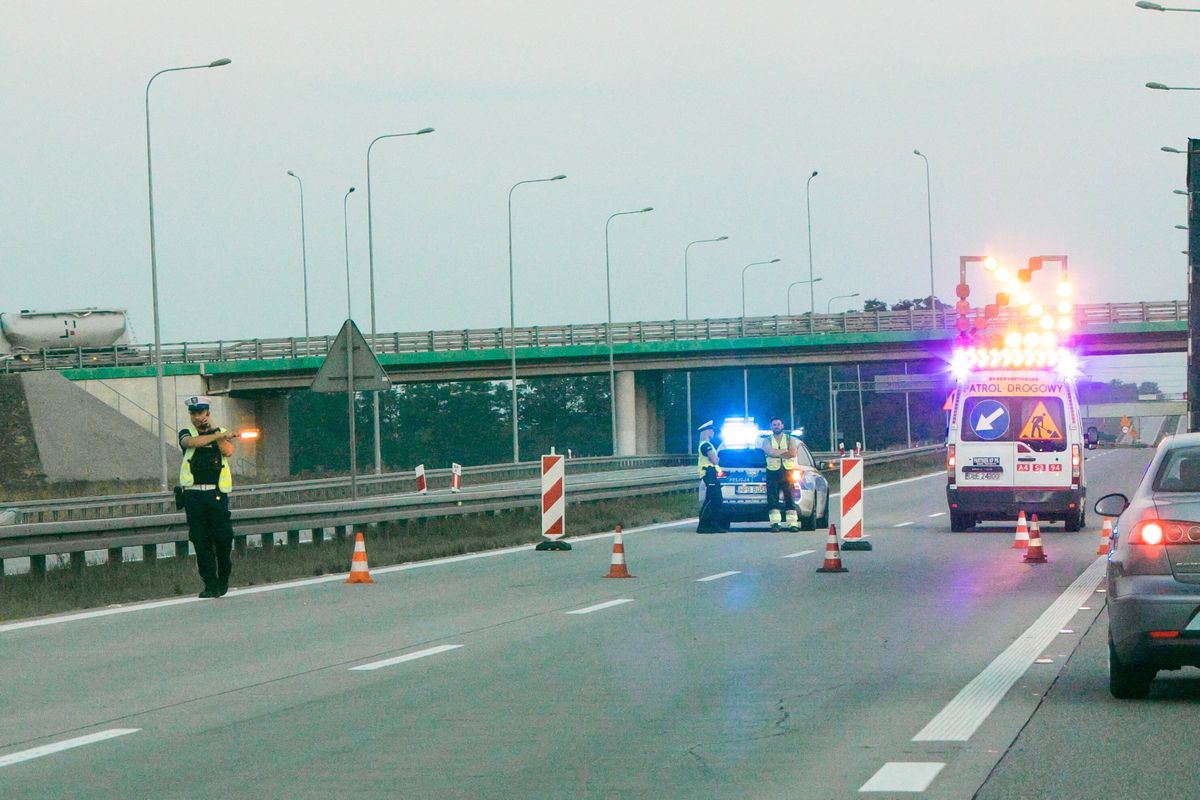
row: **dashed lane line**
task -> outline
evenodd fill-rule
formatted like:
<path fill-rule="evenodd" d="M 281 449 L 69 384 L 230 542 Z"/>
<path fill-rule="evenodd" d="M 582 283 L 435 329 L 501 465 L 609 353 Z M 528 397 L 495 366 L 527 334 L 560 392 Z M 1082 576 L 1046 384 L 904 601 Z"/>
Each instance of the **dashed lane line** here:
<path fill-rule="evenodd" d="M 617 599 L 604 602 L 594 605 L 566 612 L 566 614 L 575 615 L 587 614 L 627 603 L 633 602 L 632 598 L 625 598 L 623 599 Z"/>
<path fill-rule="evenodd" d="M 370 671 L 442 653 L 464 647 L 458 643 L 453 645 L 442 645 L 411 653 L 349 668 L 352 671 Z"/>
<path fill-rule="evenodd" d="M 923 792 L 946 764 L 942 762 L 887 762 L 858 791 L 863 792 Z"/>
<path fill-rule="evenodd" d="M 916 524 L 912 521 L 909 521 L 896 524 L 892 527 L 899 528 L 913 525 Z"/>
<path fill-rule="evenodd" d="M 817 551 L 813 550 L 804 550 L 798 552 L 785 555 L 779 558 L 788 559 L 796 558 L 811 554 Z"/>
<path fill-rule="evenodd" d="M 696 580 L 696 582 L 708 582 L 735 575 L 740 574 L 740 571 L 727 571 L 701 578 Z"/>
<path fill-rule="evenodd" d="M 141 729 L 123 728 L 114 728 L 95 733 L 58 742 L 18 752 L 0 756 L 0 768 L 9 766 L 52 754 L 138 732 Z"/>
<path fill-rule="evenodd" d="M 947 512 L 941 511 L 943 512 L 937 512 L 926 515 L 930 518 L 934 518 L 942 516 L 944 516 Z"/>

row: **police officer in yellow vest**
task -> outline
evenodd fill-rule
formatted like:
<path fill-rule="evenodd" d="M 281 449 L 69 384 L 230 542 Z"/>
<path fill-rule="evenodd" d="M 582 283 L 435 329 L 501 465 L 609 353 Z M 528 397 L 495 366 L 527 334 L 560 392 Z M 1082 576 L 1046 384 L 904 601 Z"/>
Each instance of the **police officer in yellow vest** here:
<path fill-rule="evenodd" d="M 766 488 L 769 520 L 773 531 L 781 530 L 781 518 L 780 505 L 784 508 L 788 530 L 799 531 L 798 513 L 793 495 L 790 474 L 796 467 L 796 442 L 789 434 L 784 432 L 784 425 L 781 418 L 773 417 L 771 421 L 771 435 L 764 438 L 762 449 L 766 457 Z"/>
<path fill-rule="evenodd" d="M 711 441 L 714 434 L 714 422 L 710 420 L 699 426 L 700 440 L 697 468 L 705 489 L 704 498 L 700 508 L 697 533 L 716 533 L 730 530 L 722 512 L 723 499 L 719 475 L 719 450 Z"/>
<path fill-rule="evenodd" d="M 210 417 L 211 398 L 204 396 L 190 396 L 185 402 L 190 415 L 190 426 L 178 431 L 178 442 L 184 453 L 180 469 L 179 484 L 183 491 L 184 508 L 189 529 L 189 538 L 196 551 L 198 570 L 205 587 L 198 597 L 211 599 L 227 593 L 231 569 L 231 553 L 234 534 L 231 524 L 228 495 L 233 486 L 229 459 L 234 453 L 233 442 L 237 434 L 212 425 Z"/>

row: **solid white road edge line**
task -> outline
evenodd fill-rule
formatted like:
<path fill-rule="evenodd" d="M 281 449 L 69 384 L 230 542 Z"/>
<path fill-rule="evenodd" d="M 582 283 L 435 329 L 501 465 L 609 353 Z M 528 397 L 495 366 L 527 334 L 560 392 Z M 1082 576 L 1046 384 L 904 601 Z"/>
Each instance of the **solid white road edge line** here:
<path fill-rule="evenodd" d="M 586 614 L 623 604 L 633 602 L 633 599 L 616 599 L 589 606 L 584 608 L 566 612 L 565 613 L 573 615 L 579 615 Z"/>
<path fill-rule="evenodd" d="M 114 728 L 83 736 L 6 755 L 0 756 L 0 768 L 59 752 L 102 741 L 137 732 L 141 729 L 119 728 Z"/>
<path fill-rule="evenodd" d="M 222 602 L 194 597 L 159 600 L 70 614 L 25 620 L 0 625 L 0 634 L 29 629 L 198 602 Z M 373 576 L 482 558 L 501 556 L 533 549 L 533 543 L 512 547 L 371 569 Z M 320 577 L 231 590 L 227 598 L 277 591 L 346 580 L 348 572 Z M 644 526 L 623 531 L 626 535 L 694 523 L 699 520 L 693 517 Z M 921 476 L 865 487 L 864 491 L 904 484 L 937 476 L 945 476 L 944 470 Z M 562 541 L 581 542 L 613 537 L 612 531 L 575 537 L 565 537 Z M 841 493 L 833 493 L 829 497 L 838 497 Z"/>
<path fill-rule="evenodd" d="M 696 582 L 705 582 L 714 581 L 723 578 L 739 574 L 741 574 L 740 571 L 727 571 L 704 577 L 696 580 Z"/>
<path fill-rule="evenodd" d="M 463 647 L 463 645 L 443 645 L 437 646 L 396 657 L 386 659 L 349 668 L 352 671 L 369 671 L 434 655 Z"/>
<path fill-rule="evenodd" d="M 941 762 L 887 762 L 858 791 L 863 792 L 923 792 L 946 764 Z"/>
<path fill-rule="evenodd" d="M 914 737 L 911 741 L 967 741 L 1036 658 L 1040 657 L 1046 648 L 1075 613 L 1084 600 L 1093 593 L 1104 575 L 1107 559 L 1101 556 L 1088 566 L 1033 624 L 971 681 Z"/>

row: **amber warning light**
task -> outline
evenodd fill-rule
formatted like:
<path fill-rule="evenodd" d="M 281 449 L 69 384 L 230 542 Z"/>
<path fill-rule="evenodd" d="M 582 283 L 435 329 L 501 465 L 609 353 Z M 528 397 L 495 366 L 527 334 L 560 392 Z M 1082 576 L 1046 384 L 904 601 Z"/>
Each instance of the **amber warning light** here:
<path fill-rule="evenodd" d="M 256 429 L 246 429 L 238 432 L 237 437 L 242 440 L 255 440 L 260 438 L 260 431 Z"/>

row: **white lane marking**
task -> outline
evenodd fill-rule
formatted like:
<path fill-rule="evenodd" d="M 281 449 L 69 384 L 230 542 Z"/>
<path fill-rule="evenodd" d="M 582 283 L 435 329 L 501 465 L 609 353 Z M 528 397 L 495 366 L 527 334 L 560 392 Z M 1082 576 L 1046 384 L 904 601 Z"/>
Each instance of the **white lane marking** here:
<path fill-rule="evenodd" d="M 586 614 L 623 604 L 633 602 L 633 599 L 617 599 L 571 611 L 565 613 L 569 614 L 576 615 Z"/>
<path fill-rule="evenodd" d="M 863 792 L 923 792 L 946 765 L 942 762 L 887 762 L 858 791 Z"/>
<path fill-rule="evenodd" d="M 190 597 L 152 601 L 124 606 L 0 624 L 0 634 L 21 630 L 112 616 L 198 602 L 213 602 L 210 600 Z M 371 569 L 372 575 L 377 575 L 505 555 L 532 550 L 535 544 L 527 544 L 512 547 Z M 263 593 L 335 582 L 345 582 L 348 572 L 326 576 L 231 590 L 226 598 Z M 698 518 L 692 517 L 644 526 L 623 531 L 625 535 L 695 523 Z M 943 470 L 916 477 L 864 487 L 864 492 L 945 475 Z M 562 541 L 581 542 L 614 537 L 611 531 L 576 537 L 565 537 Z M 838 497 L 841 493 L 831 493 L 830 497 Z"/>
<path fill-rule="evenodd" d="M 1076 612 L 1080 602 L 1090 595 L 1103 577 L 1107 562 L 1105 558 L 1097 558 L 1051 605 L 1035 622 L 973 679 L 914 737 L 912 741 L 967 741 L 1036 658 L 1040 656 L 1065 624 Z"/>
<path fill-rule="evenodd" d="M 946 514 L 947 512 L 942 511 L 944 512 L 938 512 L 929 514 L 928 517 L 930 518 L 934 518 L 942 516 Z"/>
<path fill-rule="evenodd" d="M 0 757 L 0 768 L 59 752 L 137 732 L 141 729 L 115 728 L 88 735 L 5 755 Z"/>
<path fill-rule="evenodd" d="M 785 555 L 780 558 L 787 559 L 796 558 L 817 552 L 814 550 L 804 550 L 798 552 Z"/>
<path fill-rule="evenodd" d="M 463 647 L 463 645 L 442 645 L 411 653 L 400 656 L 369 663 L 349 668 L 352 671 L 369 671 L 434 655 Z"/>
<path fill-rule="evenodd" d="M 734 575 L 741 574 L 740 571 L 728 571 L 701 578 L 696 580 L 696 582 L 707 582 L 716 580 Z"/>
<path fill-rule="evenodd" d="M 915 524 L 912 520 L 907 522 L 903 522 L 895 525 L 892 527 L 899 528 L 909 526 Z"/>

